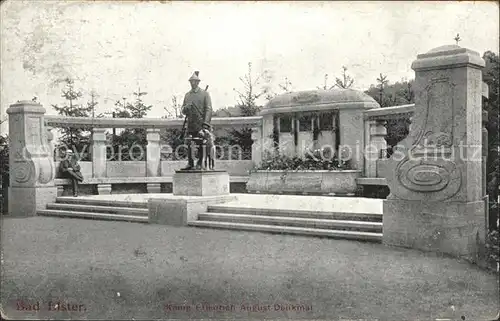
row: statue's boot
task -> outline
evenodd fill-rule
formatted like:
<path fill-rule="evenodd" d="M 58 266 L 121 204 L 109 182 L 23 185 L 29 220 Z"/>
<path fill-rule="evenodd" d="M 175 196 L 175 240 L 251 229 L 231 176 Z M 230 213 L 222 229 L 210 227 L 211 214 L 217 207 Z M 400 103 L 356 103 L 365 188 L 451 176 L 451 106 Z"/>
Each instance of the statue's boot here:
<path fill-rule="evenodd" d="M 192 151 L 190 147 L 188 147 L 188 166 L 185 167 L 180 170 L 193 170 L 194 168 L 194 160 L 192 156 Z"/>

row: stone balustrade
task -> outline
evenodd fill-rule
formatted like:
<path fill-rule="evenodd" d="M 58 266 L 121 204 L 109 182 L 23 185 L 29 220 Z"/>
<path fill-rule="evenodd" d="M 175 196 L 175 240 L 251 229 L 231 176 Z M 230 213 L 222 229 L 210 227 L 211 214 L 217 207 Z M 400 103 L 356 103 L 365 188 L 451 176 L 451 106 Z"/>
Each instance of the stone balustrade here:
<path fill-rule="evenodd" d="M 358 181 L 371 185 L 385 185 L 386 183 L 379 170 L 379 161 L 386 158 L 387 145 L 386 138 L 387 133 L 386 124 L 387 121 L 393 119 L 410 118 L 414 115 L 415 104 L 408 104 L 406 105 L 395 106 L 376 109 L 372 109 L 364 111 L 365 154 L 364 163 L 364 177 Z"/>
<path fill-rule="evenodd" d="M 51 129 L 59 127 L 76 127 L 85 128 L 92 131 L 91 141 L 92 142 L 92 178 L 107 177 L 108 174 L 106 169 L 108 166 L 106 159 L 106 130 L 112 128 L 141 128 L 146 129 L 147 133 L 146 164 L 146 177 L 153 177 L 168 174 L 161 171 L 162 167 L 160 158 L 162 150 L 160 139 L 161 130 L 168 129 L 181 129 L 184 119 L 133 118 L 102 118 L 80 117 L 69 117 L 45 115 L 44 120 L 45 126 Z M 246 127 L 252 128 L 254 132 L 260 132 L 261 124 L 261 116 L 253 117 L 227 117 L 213 118 L 212 123 L 216 135 L 227 129 L 236 129 Z M 261 139 L 260 135 L 252 135 L 255 145 L 261 144 Z M 247 161 L 242 161 L 244 165 L 240 175 L 245 175 L 249 162 Z M 253 153 L 259 153 L 260 148 L 253 147 Z M 259 162 L 261 155 L 255 155 L 256 162 Z M 239 160 L 234 160 L 234 162 L 239 162 Z M 183 164 L 183 160 L 178 162 Z M 129 174 L 124 173 L 125 176 Z"/>
<path fill-rule="evenodd" d="M 376 109 L 372 109 L 364 111 L 364 120 L 383 120 L 396 119 L 406 117 L 410 117 L 413 115 L 415 108 L 415 104 L 409 104 L 405 105 L 401 105 L 397 106 L 387 107 Z"/>
<path fill-rule="evenodd" d="M 45 122 L 46 126 L 57 127 L 70 127 L 74 126 L 94 128 L 158 128 L 162 129 L 167 128 L 182 128 L 183 123 L 183 119 L 143 118 L 112 118 L 104 117 L 100 118 L 84 117 L 69 117 L 61 116 L 45 115 Z M 244 126 L 251 127 L 260 126 L 262 117 L 258 116 L 252 116 L 250 117 L 218 117 L 212 118 L 212 125 L 216 128 L 242 127 Z"/>
<path fill-rule="evenodd" d="M 166 177 L 171 177 L 174 171 L 184 166 L 184 161 L 161 161 L 161 149 L 160 132 L 164 129 L 181 129 L 184 119 L 130 118 L 106 118 L 72 117 L 55 116 L 42 114 L 42 123 L 46 128 L 42 131 L 50 149 L 54 150 L 54 132 L 59 127 L 80 127 L 91 131 L 91 145 L 90 149 L 92 157 L 90 162 L 81 162 L 82 172 L 89 182 L 98 182 L 125 177 L 143 178 Z M 379 109 L 365 110 L 363 119 L 365 128 L 365 153 L 364 178 L 378 178 L 378 160 L 384 156 L 387 145 L 385 141 L 385 120 L 401 117 L 413 114 L 414 105 L 404 105 Z M 261 163 L 264 150 L 265 139 L 262 116 L 252 117 L 229 117 L 213 118 L 212 123 L 216 132 L 231 128 L 239 128 L 248 127 L 252 128 L 252 160 L 221 160 L 217 163 L 219 168 L 227 170 L 231 176 L 236 177 L 235 181 L 242 182 L 250 170 Z M 147 133 L 146 161 L 107 161 L 107 145 L 106 131 L 114 128 L 145 128 Z M 147 192 L 159 192 L 161 188 L 160 183 L 146 180 Z M 103 193 L 111 193 L 111 185 L 102 183 L 98 185 L 97 190 Z M 64 180 L 58 180 L 55 185 L 61 184 Z M 56 161 L 53 168 L 57 168 L 58 163 Z"/>

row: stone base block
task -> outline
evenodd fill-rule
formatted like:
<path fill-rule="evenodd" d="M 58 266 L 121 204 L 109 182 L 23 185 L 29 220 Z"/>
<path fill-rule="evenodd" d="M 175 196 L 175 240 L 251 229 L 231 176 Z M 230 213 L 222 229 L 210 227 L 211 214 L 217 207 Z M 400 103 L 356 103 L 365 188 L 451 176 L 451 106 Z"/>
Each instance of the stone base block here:
<path fill-rule="evenodd" d="M 161 193 L 161 183 L 148 183 L 147 186 L 147 192 L 150 193 Z"/>
<path fill-rule="evenodd" d="M 438 202 L 397 200 L 389 199 L 384 201 L 383 210 L 383 243 L 387 245 L 404 247 L 447 254 L 477 263 L 483 258 L 486 233 L 485 216 L 486 212 L 484 200 L 473 202 Z"/>
<path fill-rule="evenodd" d="M 26 217 L 35 216 L 37 211 L 46 209 L 46 204 L 55 202 L 57 195 L 57 187 L 53 186 L 51 187 L 9 187 L 9 200 L 8 204 L 9 208 L 9 216 L 14 217 Z"/>
<path fill-rule="evenodd" d="M 97 187 L 98 195 L 110 195 L 112 190 L 112 185 L 110 184 L 99 184 Z"/>
<path fill-rule="evenodd" d="M 63 196 L 64 190 L 64 186 L 58 186 L 56 187 L 57 189 L 57 195 L 58 197 Z"/>
<path fill-rule="evenodd" d="M 230 190 L 229 187 L 229 174 L 225 171 L 176 171 L 173 177 L 173 194 L 180 196 L 207 196 L 228 195 Z"/>
<path fill-rule="evenodd" d="M 221 196 L 203 196 L 199 197 L 195 196 L 173 196 L 169 198 L 152 198 L 148 200 L 149 218 L 149 223 L 176 226 L 186 226 L 188 222 L 197 220 L 200 213 L 206 212 L 209 205 L 222 203 L 235 200 L 237 196 L 227 195 L 223 195 Z"/>

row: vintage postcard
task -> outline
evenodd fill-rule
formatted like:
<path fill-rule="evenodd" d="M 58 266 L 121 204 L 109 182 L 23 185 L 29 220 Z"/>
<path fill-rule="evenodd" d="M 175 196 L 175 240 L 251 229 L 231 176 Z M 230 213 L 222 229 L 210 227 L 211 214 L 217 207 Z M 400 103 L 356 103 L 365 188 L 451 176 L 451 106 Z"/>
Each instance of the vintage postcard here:
<path fill-rule="evenodd" d="M 499 6 L 498 2 L 356 1 L 161 1 L 7 0 L 0 4 L 0 186 L 1 238 L 0 313 L 4 320 L 203 320 L 499 320 L 499 84 Z"/>

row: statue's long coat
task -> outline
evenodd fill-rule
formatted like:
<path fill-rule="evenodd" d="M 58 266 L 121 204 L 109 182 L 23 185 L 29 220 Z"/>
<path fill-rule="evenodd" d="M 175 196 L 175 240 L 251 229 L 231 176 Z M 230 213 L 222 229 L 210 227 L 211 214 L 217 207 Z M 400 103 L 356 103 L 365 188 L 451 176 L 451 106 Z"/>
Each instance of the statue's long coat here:
<path fill-rule="evenodd" d="M 197 88 L 186 93 L 183 103 L 182 108 L 182 113 L 187 116 L 187 133 L 194 133 L 200 131 L 202 128 L 203 123 L 210 124 L 212 115 L 212 108 L 211 99 L 209 93 L 198 87 Z"/>

